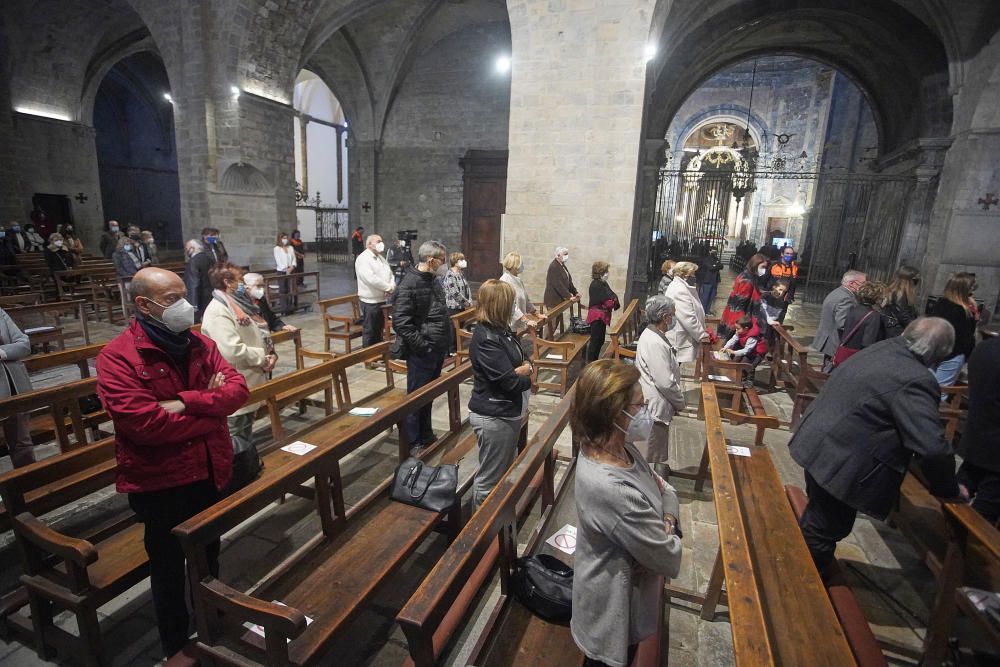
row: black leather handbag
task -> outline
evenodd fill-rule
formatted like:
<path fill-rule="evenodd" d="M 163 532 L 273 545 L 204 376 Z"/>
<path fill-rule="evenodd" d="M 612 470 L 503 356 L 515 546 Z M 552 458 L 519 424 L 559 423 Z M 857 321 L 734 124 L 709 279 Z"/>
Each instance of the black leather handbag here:
<path fill-rule="evenodd" d="M 591 325 L 586 322 L 583 318 L 575 316 L 571 316 L 570 321 L 570 328 L 573 333 L 580 334 L 585 334 L 589 335 L 591 332 Z"/>
<path fill-rule="evenodd" d="M 522 604 L 539 617 L 552 622 L 563 623 L 569 621 L 572 615 L 572 601 L 573 569 L 558 559 L 547 554 L 540 554 L 519 558 L 516 562 L 512 581 L 514 595 Z"/>
<path fill-rule="evenodd" d="M 457 501 L 458 464 L 447 464 L 439 466 L 431 466 L 414 457 L 410 457 L 397 467 L 390 492 L 390 499 L 436 512 L 442 512 L 454 506 Z"/>

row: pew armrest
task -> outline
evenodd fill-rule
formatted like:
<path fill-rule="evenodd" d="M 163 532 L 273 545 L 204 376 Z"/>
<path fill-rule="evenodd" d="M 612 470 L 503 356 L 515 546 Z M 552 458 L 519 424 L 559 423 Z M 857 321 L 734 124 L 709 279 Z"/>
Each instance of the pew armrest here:
<path fill-rule="evenodd" d="M 302 612 L 294 608 L 257 599 L 240 592 L 217 579 L 209 577 L 202 581 L 199 586 L 205 602 L 225 615 L 231 615 L 241 621 L 249 621 L 263 627 L 266 635 L 277 634 L 285 638 L 296 638 L 306 627 L 306 617 Z"/>
<path fill-rule="evenodd" d="M 338 355 L 336 353 L 328 352 L 318 352 L 309 350 L 301 347 L 300 352 L 303 358 L 314 359 L 322 361 L 327 361 L 335 359 Z"/>
<path fill-rule="evenodd" d="M 98 553 L 96 548 L 86 540 L 68 537 L 54 530 L 28 512 L 24 512 L 14 518 L 15 527 L 22 537 L 40 549 L 65 561 L 84 568 L 98 560 Z"/>

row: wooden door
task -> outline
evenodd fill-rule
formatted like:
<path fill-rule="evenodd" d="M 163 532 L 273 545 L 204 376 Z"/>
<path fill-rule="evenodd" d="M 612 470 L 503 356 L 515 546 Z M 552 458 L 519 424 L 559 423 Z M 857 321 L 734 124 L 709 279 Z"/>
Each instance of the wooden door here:
<path fill-rule="evenodd" d="M 460 162 L 464 172 L 462 244 L 462 251 L 468 260 L 467 278 L 472 282 L 480 282 L 501 276 L 500 259 L 501 216 L 505 210 L 507 151 L 489 151 L 469 150 Z"/>

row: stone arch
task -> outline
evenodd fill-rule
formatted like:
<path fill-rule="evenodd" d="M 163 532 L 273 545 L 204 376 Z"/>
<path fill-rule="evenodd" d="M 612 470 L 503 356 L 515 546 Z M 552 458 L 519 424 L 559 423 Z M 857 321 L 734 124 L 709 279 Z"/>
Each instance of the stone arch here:
<path fill-rule="evenodd" d="M 669 143 L 671 150 L 676 152 L 682 149 L 684 144 L 693 133 L 710 122 L 731 122 L 738 125 L 745 125 L 748 114 L 748 109 L 740 105 L 732 104 L 722 104 L 708 107 L 685 119 L 680 123 L 671 123 L 670 128 L 677 128 L 673 133 L 668 129 L 665 137 Z M 750 110 L 750 134 L 759 150 L 767 150 L 767 137 L 771 135 L 771 129 L 768 123 L 758 114 Z"/>

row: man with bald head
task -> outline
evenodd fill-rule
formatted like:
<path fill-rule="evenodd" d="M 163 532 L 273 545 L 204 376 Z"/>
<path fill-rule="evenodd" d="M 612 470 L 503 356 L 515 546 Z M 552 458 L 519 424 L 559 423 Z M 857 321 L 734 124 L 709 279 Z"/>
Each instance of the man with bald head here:
<path fill-rule="evenodd" d="M 945 439 L 939 412 L 940 387 L 930 370 L 950 354 L 955 335 L 952 325 L 944 319 L 931 317 L 914 320 L 901 335 L 864 348 L 836 368 L 802 418 L 788 446 L 793 459 L 804 468 L 808 503 L 799 522 L 805 541 L 821 574 L 832 564 L 837 543 L 851 532 L 858 511 L 883 520 L 895 505 L 910 461 L 918 457 L 932 493 L 948 499 L 959 495 L 952 448 Z"/>
<path fill-rule="evenodd" d="M 384 256 L 385 246 L 380 234 L 373 234 L 367 237 L 365 250 L 358 255 L 355 262 L 356 274 L 358 285 L 358 294 L 363 316 L 363 344 L 366 347 L 383 341 L 384 319 L 382 308 L 396 287 L 392 270 Z"/>
<path fill-rule="evenodd" d="M 233 451 L 226 418 L 242 406 L 249 394 L 245 379 L 224 360 L 213 341 L 190 330 L 194 320 L 194 308 L 186 299 L 186 284 L 174 273 L 156 268 L 144 268 L 134 275 L 131 286 L 136 315 L 124 332 L 106 345 L 97 359 L 97 392 L 115 427 L 117 465 L 116 489 L 128 495 L 130 505 L 145 528 L 144 544 L 149 558 L 152 596 L 163 650 L 166 658 L 180 651 L 189 639 L 189 620 L 185 597 L 185 558 L 171 528 L 215 503 L 231 477 Z M 209 562 L 214 573 L 218 574 L 218 544 Z"/>

